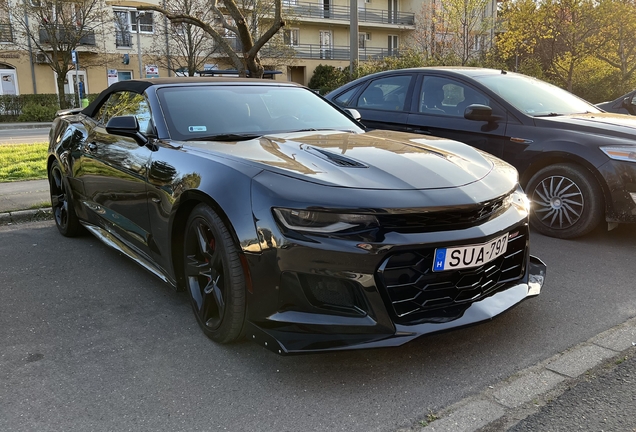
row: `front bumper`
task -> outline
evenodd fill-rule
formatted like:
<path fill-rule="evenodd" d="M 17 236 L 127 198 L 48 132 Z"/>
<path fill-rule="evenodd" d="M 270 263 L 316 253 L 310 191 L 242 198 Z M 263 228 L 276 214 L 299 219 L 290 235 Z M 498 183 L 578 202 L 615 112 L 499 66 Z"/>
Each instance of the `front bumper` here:
<path fill-rule="evenodd" d="M 246 332 L 248 339 L 278 354 L 283 355 L 359 349 L 390 347 L 399 346 L 424 335 L 466 326 L 489 320 L 511 308 L 526 299 L 540 294 L 546 274 L 546 265 L 538 258 L 531 255 L 527 272 L 522 281 L 511 285 L 491 296 L 470 304 L 461 317 L 447 322 L 428 322 L 412 325 L 404 325 L 396 324 L 391 334 L 366 334 L 332 333 L 333 328 L 326 328 L 324 332 L 309 333 L 302 331 L 291 331 L 285 326 L 281 328 L 264 328 L 248 321 Z M 295 313 L 288 316 L 291 321 L 286 324 L 296 326 L 304 324 L 315 327 L 316 320 L 303 320 L 302 314 Z M 373 320 L 369 319 L 369 326 L 373 326 Z M 332 327 L 333 323 L 327 325 Z"/>
<path fill-rule="evenodd" d="M 608 222 L 631 223 L 636 222 L 636 203 L 631 194 L 636 194 L 636 163 L 623 161 L 610 160 L 598 168 L 601 175 L 605 181 L 606 211 L 606 219 Z"/>
<path fill-rule="evenodd" d="M 267 205 L 255 206 L 263 211 L 255 212 L 261 254 L 246 254 L 250 281 L 246 334 L 249 339 L 281 355 L 379 347 L 397 346 L 423 335 L 473 324 L 491 319 L 524 300 L 540 294 L 547 268 L 539 259 L 529 256 L 528 219 L 512 207 L 483 223 L 457 230 L 409 233 L 388 232 L 375 242 L 329 237 L 293 238 L 280 231 Z M 435 248 L 479 244 L 498 238 L 505 233 L 510 233 L 506 254 L 476 269 L 437 273 L 429 271 L 433 265 L 431 256 Z"/>

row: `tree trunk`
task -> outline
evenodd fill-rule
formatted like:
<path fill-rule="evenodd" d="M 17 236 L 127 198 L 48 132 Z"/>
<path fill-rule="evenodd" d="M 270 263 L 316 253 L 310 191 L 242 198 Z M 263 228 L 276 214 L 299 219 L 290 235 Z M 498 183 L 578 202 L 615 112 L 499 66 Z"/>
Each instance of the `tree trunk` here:
<path fill-rule="evenodd" d="M 63 74 L 58 72 L 57 75 L 58 94 L 59 100 L 60 109 L 66 109 L 70 107 L 67 103 L 64 86 L 65 81 L 66 77 L 66 73 Z"/>

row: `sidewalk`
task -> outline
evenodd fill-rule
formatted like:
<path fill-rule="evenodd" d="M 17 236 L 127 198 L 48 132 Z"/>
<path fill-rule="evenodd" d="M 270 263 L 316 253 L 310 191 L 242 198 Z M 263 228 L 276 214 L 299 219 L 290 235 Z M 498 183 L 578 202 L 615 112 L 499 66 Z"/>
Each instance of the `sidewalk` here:
<path fill-rule="evenodd" d="M 42 207 L 44 203 L 50 203 L 49 186 L 47 180 L 36 180 L 34 181 L 24 181 L 18 182 L 0 183 L 0 225 L 11 223 L 24 222 L 51 218 L 52 216 L 50 207 Z M 24 130 L 29 129 L 48 130 L 51 126 L 51 122 L 15 122 L 11 123 L 0 123 L 0 130 Z"/>
<path fill-rule="evenodd" d="M 50 205 L 49 185 L 47 180 L 35 180 L 31 181 L 27 181 L 0 183 L 0 225 L 11 223 L 26 222 L 36 220 L 50 219 L 52 216 Z"/>

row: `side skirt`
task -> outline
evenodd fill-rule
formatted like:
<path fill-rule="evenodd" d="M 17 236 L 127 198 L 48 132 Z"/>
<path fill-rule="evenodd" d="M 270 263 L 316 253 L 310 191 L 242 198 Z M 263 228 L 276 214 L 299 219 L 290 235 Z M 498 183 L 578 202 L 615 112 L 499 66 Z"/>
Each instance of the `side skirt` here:
<path fill-rule="evenodd" d="M 176 282 L 160 268 L 153 263 L 116 236 L 104 229 L 82 221 L 83 226 L 96 237 L 108 246 L 122 253 L 130 258 L 142 267 L 165 282 L 176 288 Z"/>

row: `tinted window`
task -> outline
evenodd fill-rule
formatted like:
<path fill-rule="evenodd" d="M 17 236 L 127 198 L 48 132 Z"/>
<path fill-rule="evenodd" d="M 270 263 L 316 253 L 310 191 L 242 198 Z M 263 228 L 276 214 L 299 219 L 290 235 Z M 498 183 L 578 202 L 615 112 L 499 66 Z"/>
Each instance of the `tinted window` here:
<path fill-rule="evenodd" d="M 499 95 L 509 103 L 528 115 L 537 116 L 547 116 L 580 113 L 599 113 L 600 111 L 594 106 L 572 94 L 558 87 L 536 79 L 512 73 L 475 77 L 475 79 Z"/>
<path fill-rule="evenodd" d="M 411 75 L 399 75 L 373 80 L 360 96 L 357 102 L 357 107 L 371 109 L 377 109 L 397 111 L 403 111 L 407 94 L 412 77 Z"/>
<path fill-rule="evenodd" d="M 353 88 L 341 94 L 335 98 L 334 97 L 333 102 L 340 106 L 347 107 L 351 101 L 351 99 L 356 91 L 358 90 L 360 86 L 354 86 Z"/>
<path fill-rule="evenodd" d="M 476 91 L 470 87 L 460 82 L 446 78 L 425 76 L 419 98 L 419 112 L 423 113 L 463 117 L 465 108 L 472 104 L 480 104 L 490 106 L 490 101 L 486 96 Z"/>

